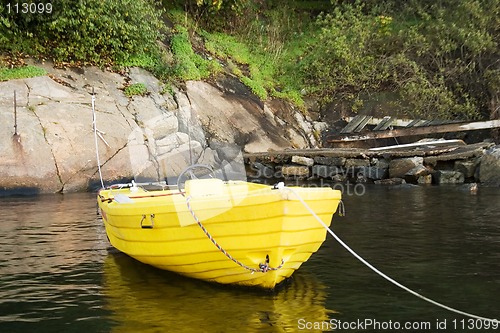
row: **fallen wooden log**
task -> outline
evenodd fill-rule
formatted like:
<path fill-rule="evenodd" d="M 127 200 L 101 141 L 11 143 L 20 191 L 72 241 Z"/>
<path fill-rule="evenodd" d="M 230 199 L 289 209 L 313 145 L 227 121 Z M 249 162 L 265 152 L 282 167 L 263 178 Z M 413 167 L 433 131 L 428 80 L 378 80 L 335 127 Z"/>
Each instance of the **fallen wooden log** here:
<path fill-rule="evenodd" d="M 500 119 L 495 120 L 483 121 L 476 122 L 458 123 L 445 124 L 432 126 L 395 129 L 390 130 L 351 135 L 340 135 L 328 138 L 326 142 L 333 143 L 340 143 L 357 141 L 375 139 L 390 138 L 406 136 L 422 135 L 434 133 L 456 132 L 486 129 L 500 128 Z"/>

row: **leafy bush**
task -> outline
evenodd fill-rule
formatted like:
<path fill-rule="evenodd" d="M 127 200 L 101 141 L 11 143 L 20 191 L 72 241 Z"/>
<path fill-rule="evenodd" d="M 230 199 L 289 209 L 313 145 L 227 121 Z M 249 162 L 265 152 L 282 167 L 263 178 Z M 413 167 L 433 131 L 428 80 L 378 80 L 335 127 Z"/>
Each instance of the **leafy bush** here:
<path fill-rule="evenodd" d="M 127 67 L 139 67 L 147 69 L 152 70 L 158 66 L 159 58 L 157 55 L 148 54 L 144 53 L 140 53 L 142 54 L 137 54 L 131 55 L 125 60 L 119 61 L 119 65 Z"/>
<path fill-rule="evenodd" d="M 384 78 L 387 74 L 385 68 L 379 66 L 382 62 L 375 46 L 377 41 L 384 37 L 379 34 L 374 17 L 363 15 L 362 6 L 346 6 L 336 8 L 333 13 L 320 16 L 317 21 L 318 29 L 320 33 L 317 42 L 311 45 L 300 65 L 300 69 L 303 74 L 306 83 L 310 88 L 310 93 L 315 94 L 322 98 L 325 103 L 335 99 L 356 101 L 362 92 L 380 89 Z"/>
<path fill-rule="evenodd" d="M 160 19 L 161 11 L 155 7 L 152 0 L 109 0 L 105 1 L 91 0 L 60 0 L 53 6 L 54 11 L 51 15 L 3 13 L 4 17 L 0 23 L 4 27 L 9 28 L 10 33 L 5 32 L 5 29 L 0 30 L 2 37 L 11 39 L 10 43 L 2 43 L 0 47 L 5 51 L 26 53 L 32 55 L 48 57 L 60 62 L 105 64 L 115 62 L 126 62 L 136 55 L 151 54 L 157 50 L 157 42 L 163 29 L 163 24 Z"/>
<path fill-rule="evenodd" d="M 255 4 L 255 1 L 247 0 L 163 0 L 163 3 L 167 8 L 173 5 L 182 6 L 188 13 L 192 17 L 198 22 L 202 23 L 204 27 L 208 28 L 211 30 L 232 30 L 237 29 L 248 24 L 248 14 L 259 8 L 259 4 Z"/>
<path fill-rule="evenodd" d="M 498 0 L 486 1 L 465 0 L 460 2 L 444 1 L 425 6 L 417 1 L 412 1 L 412 6 L 417 15 L 418 20 L 411 27 L 400 31 L 399 37 L 403 42 L 405 56 L 419 65 L 421 76 L 419 80 L 409 80 L 402 87 L 404 93 L 410 92 L 410 102 L 419 109 L 422 100 L 428 100 L 434 96 L 434 103 L 427 103 L 427 107 L 434 105 L 439 114 L 449 118 L 477 118 L 481 115 L 488 116 L 488 110 L 498 91 L 494 89 L 495 83 L 488 75 L 491 69 L 495 69 L 498 77 L 500 71 L 494 62 L 498 62 L 500 33 L 498 20 Z M 415 81 L 424 82 L 420 84 Z M 406 13 L 405 18 L 410 14 Z"/>
<path fill-rule="evenodd" d="M 162 0 L 163 8 L 168 9 L 167 18 L 162 17 L 162 11 L 155 7 L 159 2 L 151 0 L 58 0 L 52 15 L 6 13 L 6 6 L 0 6 L 0 52 L 6 51 L 15 56 L 28 54 L 76 64 L 93 63 L 101 65 L 138 66 L 148 69 L 161 79 L 168 82 L 205 79 L 222 71 L 221 62 L 227 71 L 237 76 L 261 99 L 272 97 L 287 99 L 303 107 L 303 96 L 312 95 L 326 104 L 331 101 L 351 106 L 354 111 L 362 109 L 376 97 L 385 94 L 394 96 L 395 106 L 410 116 L 434 118 L 464 118 L 493 117 L 499 101 L 500 71 L 498 64 L 500 33 L 498 17 L 498 0 L 448 0 L 432 1 L 368 0 L 294 1 L 278 0 L 260 1 L 238 0 Z M 166 41 L 169 51 L 162 52 L 156 45 L 164 30 L 163 19 L 174 23 Z"/>
<path fill-rule="evenodd" d="M 360 4 L 337 6 L 332 13 L 318 17 L 317 24 L 320 32 L 318 41 L 311 44 L 299 66 L 305 82 L 311 92 L 326 102 L 334 100 L 350 102 L 353 109 L 361 108 L 366 97 L 379 92 L 392 91 L 399 94 L 398 108 L 415 117 L 442 118 L 479 118 L 479 110 L 487 110 L 489 98 L 482 91 L 491 91 L 492 83 L 485 78 L 486 69 L 491 66 L 494 58 L 498 59 L 498 20 L 488 13 L 496 0 L 483 2 L 465 0 L 454 4 L 444 2 L 422 3 L 414 0 L 405 12 L 391 11 L 391 2 L 386 0 L 384 10 L 389 10 L 390 16 L 382 11 L 379 5 L 368 7 Z"/>

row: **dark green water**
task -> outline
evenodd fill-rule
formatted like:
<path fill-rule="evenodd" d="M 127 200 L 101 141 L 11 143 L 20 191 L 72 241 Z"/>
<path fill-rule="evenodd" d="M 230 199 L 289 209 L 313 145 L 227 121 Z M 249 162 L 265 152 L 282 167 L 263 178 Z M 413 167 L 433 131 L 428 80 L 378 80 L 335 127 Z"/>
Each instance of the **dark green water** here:
<path fill-rule="evenodd" d="M 97 214 L 94 194 L 74 194 L 0 199 L 0 332 L 315 332 L 340 326 L 336 331 L 383 332 L 500 332 L 500 328 L 480 329 L 481 322 L 471 322 L 467 318 L 436 307 L 390 284 L 361 264 L 329 236 L 322 247 L 279 292 L 271 293 L 220 286 L 187 279 L 143 265 L 109 248 L 105 233 Z M 333 230 L 358 253 L 389 276 L 424 295 L 461 310 L 487 317 L 500 318 L 500 188 L 481 188 L 476 196 L 461 187 L 385 187 L 369 186 L 357 195 L 344 195 L 347 217 L 334 217 Z M 405 323 L 410 323 L 414 329 L 404 329 Z"/>

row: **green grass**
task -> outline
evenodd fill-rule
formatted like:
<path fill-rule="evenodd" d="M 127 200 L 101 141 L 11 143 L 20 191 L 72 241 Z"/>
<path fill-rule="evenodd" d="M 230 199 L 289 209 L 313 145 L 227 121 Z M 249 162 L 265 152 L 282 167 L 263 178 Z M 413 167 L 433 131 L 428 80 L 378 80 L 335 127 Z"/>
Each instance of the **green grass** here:
<path fill-rule="evenodd" d="M 240 79 L 252 92 L 252 93 L 258 97 L 262 100 L 266 100 L 268 96 L 267 91 L 263 86 L 262 84 L 263 83 L 256 80 L 252 80 L 252 79 L 246 76 L 241 76 Z"/>
<path fill-rule="evenodd" d="M 130 56 L 126 59 L 119 62 L 118 63 L 119 66 L 128 67 L 140 67 L 146 69 L 151 69 L 155 68 L 158 64 L 158 58 L 150 54 L 137 54 L 139 55 L 134 55 Z"/>
<path fill-rule="evenodd" d="M 184 27 L 180 26 L 176 26 L 176 33 L 174 33 L 171 39 L 171 48 L 174 58 L 175 63 L 173 72 L 176 77 L 182 81 L 193 80 L 199 80 L 207 78 L 211 75 L 220 72 L 220 66 L 216 60 L 203 58 L 200 54 L 194 52 L 189 35 L 188 30 Z"/>
<path fill-rule="evenodd" d="M 15 79 L 19 79 L 28 78 L 47 75 L 47 73 L 44 69 L 34 66 L 22 66 L 24 67 L 10 68 L 0 68 L 0 81 L 5 81 Z"/>
<path fill-rule="evenodd" d="M 291 25 L 290 21 L 285 20 L 281 11 L 277 10 L 269 15 L 273 18 L 270 25 L 265 26 L 258 22 L 247 31 L 234 32 L 230 35 L 219 32 L 210 32 L 200 29 L 195 30 L 203 40 L 205 49 L 212 57 L 219 59 L 226 64 L 226 70 L 230 73 L 237 76 L 252 92 L 262 100 L 266 100 L 270 97 L 288 100 L 298 107 L 303 109 L 304 103 L 301 92 L 304 91 L 303 80 L 301 73 L 298 69 L 298 64 L 306 49 L 314 39 L 314 26 L 302 22 L 300 28 Z M 263 34 L 261 30 L 271 32 Z"/>
<path fill-rule="evenodd" d="M 131 97 L 136 95 L 143 96 L 147 94 L 148 92 L 147 87 L 142 83 L 135 83 L 125 88 L 124 93 L 126 96 Z"/>
<path fill-rule="evenodd" d="M 252 47 L 245 41 L 233 36 L 217 32 L 212 34 L 202 30 L 200 34 L 204 40 L 205 49 L 214 57 L 219 59 L 227 64 L 227 70 L 238 77 L 242 83 L 246 85 L 259 99 L 266 100 L 269 96 L 271 92 L 275 91 L 276 83 L 275 77 L 277 70 L 275 61 L 261 47 Z"/>
<path fill-rule="evenodd" d="M 168 15 L 175 27 L 171 36 L 171 48 L 174 59 L 173 75 L 178 81 L 206 79 L 215 76 L 223 71 L 238 77 L 240 81 L 260 99 L 265 100 L 271 97 L 288 100 L 300 108 L 304 106 L 301 92 L 303 88 L 302 84 L 303 80 L 297 65 L 301 55 L 307 47 L 314 33 L 314 27 L 308 23 L 304 23 L 308 18 L 297 20 L 289 19 L 290 11 L 278 8 L 267 14 L 269 22 L 260 21 L 252 23 L 251 27 L 244 28 L 240 31 L 234 31 L 230 34 L 217 31 L 207 31 L 183 12 L 169 11 Z"/>
<path fill-rule="evenodd" d="M 242 42 L 237 40 L 236 37 L 221 33 L 210 33 L 203 31 L 199 34 L 204 38 L 205 44 L 205 49 L 213 55 L 221 59 L 226 60 L 231 59 L 235 62 L 241 64 L 248 64 L 252 62 L 253 55 L 246 44 Z"/>

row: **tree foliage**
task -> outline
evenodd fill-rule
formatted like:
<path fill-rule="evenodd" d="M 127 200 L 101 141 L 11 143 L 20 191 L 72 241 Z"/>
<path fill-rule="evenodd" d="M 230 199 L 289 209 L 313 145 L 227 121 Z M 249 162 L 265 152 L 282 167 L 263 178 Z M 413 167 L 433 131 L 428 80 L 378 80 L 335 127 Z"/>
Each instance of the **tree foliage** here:
<path fill-rule="evenodd" d="M 162 0 L 46 0 L 53 4 L 54 11 L 51 15 L 7 13 L 5 6 L 0 6 L 0 51 L 12 54 L 27 54 L 52 59 L 58 62 L 134 65 L 146 67 L 167 80 L 194 80 L 205 79 L 224 70 L 236 76 L 262 99 L 273 97 L 287 98 L 302 106 L 304 96 L 316 97 L 325 104 L 331 101 L 349 104 L 354 111 L 362 109 L 375 96 L 390 93 L 398 98 L 393 99 L 394 106 L 409 116 L 433 118 L 474 118 L 492 116 L 498 112 L 500 84 L 500 4 L 500 0 L 317 0 Z M 162 58 L 156 42 L 162 37 L 164 22 L 170 20 L 171 28 L 165 40 L 170 54 Z M 167 16 L 161 16 L 165 9 Z"/>
<path fill-rule="evenodd" d="M 222 31 L 237 31 L 242 27 L 249 24 L 252 20 L 257 18 L 251 14 L 257 11 L 262 10 L 266 7 L 268 2 L 274 2 L 269 0 L 256 2 L 252 0 L 163 0 L 164 6 L 168 9 L 182 7 L 186 13 L 206 29 Z"/>
<path fill-rule="evenodd" d="M 498 99 L 500 0 L 384 0 L 348 0 L 316 1 L 297 0 L 293 1 L 271 0 L 254 2 L 230 0 L 190 0 L 181 1 L 203 29 L 231 34 L 250 47 L 252 56 L 244 65 L 249 67 L 266 66 L 265 72 L 272 75 L 268 82 L 274 82 L 274 87 L 265 86 L 269 96 L 276 96 L 283 91 L 292 92 L 300 99 L 299 94 L 317 96 L 324 104 L 332 101 L 348 103 L 354 111 L 361 109 L 379 94 L 393 93 L 393 107 L 412 117 L 471 119 L 488 116 Z M 299 24 L 299 12 L 308 13 L 312 25 Z M 268 53 L 267 62 L 255 63 L 264 53 Z M 217 50 L 212 54 L 220 53 L 220 48 L 212 45 L 208 48 Z"/>
<path fill-rule="evenodd" d="M 326 100 L 351 100 L 353 107 L 362 105 L 364 96 L 383 91 L 394 91 L 400 95 L 399 107 L 416 116 L 451 118 L 478 118 L 480 112 L 487 110 L 495 82 L 487 78 L 498 71 L 499 42 L 498 0 L 464 0 L 460 1 L 411 1 L 402 12 L 397 2 L 385 1 L 383 7 L 378 3 L 370 7 L 359 2 L 336 7 L 334 11 L 318 18 L 319 42 L 310 46 L 301 66 L 307 86 L 314 87 L 311 91 Z"/>

